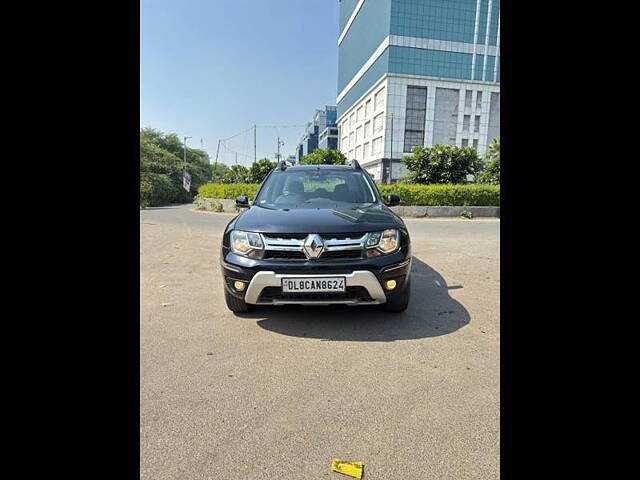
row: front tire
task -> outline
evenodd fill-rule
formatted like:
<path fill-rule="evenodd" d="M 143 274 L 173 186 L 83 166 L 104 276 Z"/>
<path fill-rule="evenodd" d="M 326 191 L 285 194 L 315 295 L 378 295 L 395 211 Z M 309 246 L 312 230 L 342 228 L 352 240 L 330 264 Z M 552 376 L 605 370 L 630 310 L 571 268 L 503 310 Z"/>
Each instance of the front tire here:
<path fill-rule="evenodd" d="M 224 295 L 225 293 L 225 298 L 226 304 L 229 310 L 235 313 L 238 312 L 246 312 L 250 310 L 251 306 L 245 302 L 245 301 L 234 296 L 225 290 Z"/>
<path fill-rule="evenodd" d="M 409 304 L 410 298 L 410 279 L 409 277 L 403 290 L 394 294 L 389 297 L 387 301 L 384 305 L 385 311 L 395 313 L 400 313 L 406 310 Z"/>

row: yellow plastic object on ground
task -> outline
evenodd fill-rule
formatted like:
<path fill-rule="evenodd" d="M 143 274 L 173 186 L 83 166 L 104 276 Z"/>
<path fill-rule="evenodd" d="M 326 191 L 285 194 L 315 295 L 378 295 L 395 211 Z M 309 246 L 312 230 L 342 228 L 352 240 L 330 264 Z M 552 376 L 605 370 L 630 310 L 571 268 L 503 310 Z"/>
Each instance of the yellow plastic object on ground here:
<path fill-rule="evenodd" d="M 339 459 L 333 459 L 331 466 L 332 471 L 333 471 L 359 479 L 361 479 L 363 472 L 364 462 L 344 462 Z"/>

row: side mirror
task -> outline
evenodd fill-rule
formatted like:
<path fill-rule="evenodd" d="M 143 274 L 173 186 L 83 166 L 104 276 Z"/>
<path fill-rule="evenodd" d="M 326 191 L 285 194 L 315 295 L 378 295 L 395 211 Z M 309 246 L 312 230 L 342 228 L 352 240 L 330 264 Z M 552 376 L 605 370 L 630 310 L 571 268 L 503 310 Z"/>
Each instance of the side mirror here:
<path fill-rule="evenodd" d="M 247 196 L 243 195 L 236 197 L 236 206 L 240 208 L 249 208 L 249 202 Z"/>
<path fill-rule="evenodd" d="M 400 197 L 397 195 L 392 194 L 388 195 L 387 200 L 384 204 L 390 207 L 392 206 L 396 206 L 400 204 Z"/>

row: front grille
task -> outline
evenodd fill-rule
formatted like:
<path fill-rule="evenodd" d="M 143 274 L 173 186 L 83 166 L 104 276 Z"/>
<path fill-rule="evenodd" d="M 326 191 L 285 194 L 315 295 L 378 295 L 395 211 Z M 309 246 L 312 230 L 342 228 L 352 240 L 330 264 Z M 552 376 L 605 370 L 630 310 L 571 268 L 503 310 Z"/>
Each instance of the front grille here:
<path fill-rule="evenodd" d="M 266 250 L 263 257 L 264 259 L 273 260 L 291 261 L 293 260 L 306 261 L 307 259 L 306 255 L 302 252 L 294 251 L 272 250 Z M 315 262 L 322 262 L 323 260 L 356 259 L 362 258 L 362 250 L 344 250 L 340 251 L 326 251 L 318 258 L 309 260 Z"/>
<path fill-rule="evenodd" d="M 275 240 L 278 239 L 291 239 L 304 240 L 307 236 L 307 234 L 301 233 L 303 234 L 297 233 L 279 233 L 275 234 L 268 233 L 270 234 L 263 234 L 264 237 Z"/>
<path fill-rule="evenodd" d="M 365 234 L 363 231 L 359 233 L 346 233 L 324 234 L 319 235 L 325 240 L 329 240 L 333 239 L 340 240 L 351 239 L 358 240 Z"/>
<path fill-rule="evenodd" d="M 264 288 L 259 298 L 258 302 L 270 302 L 274 300 L 307 300 L 312 301 L 356 299 L 362 301 L 373 301 L 372 297 L 368 293 L 367 289 L 361 286 L 347 286 L 345 293 L 335 292 L 301 293 L 291 293 L 283 294 L 281 287 L 272 286 Z"/>
<path fill-rule="evenodd" d="M 345 259 L 362 258 L 362 250 L 340 250 L 338 251 L 326 251 L 321 255 L 320 260 L 325 259 Z"/>
<path fill-rule="evenodd" d="M 295 251 L 271 250 L 265 250 L 263 259 L 282 260 L 306 260 L 306 256 L 303 252 Z"/>
<path fill-rule="evenodd" d="M 307 257 L 302 250 L 307 234 L 289 233 L 275 233 L 271 234 L 262 234 L 265 245 L 265 250 L 263 258 L 268 260 L 297 261 L 306 261 Z M 324 244 L 325 249 L 319 258 L 311 260 L 321 262 L 324 260 L 341 259 L 355 259 L 362 258 L 362 254 L 366 237 L 366 233 L 330 233 L 320 235 Z"/>

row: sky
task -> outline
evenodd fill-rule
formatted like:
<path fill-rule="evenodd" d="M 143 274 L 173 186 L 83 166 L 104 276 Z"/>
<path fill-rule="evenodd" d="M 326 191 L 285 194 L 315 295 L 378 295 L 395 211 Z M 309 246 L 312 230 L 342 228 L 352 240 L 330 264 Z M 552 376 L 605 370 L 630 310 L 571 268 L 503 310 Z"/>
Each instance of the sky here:
<path fill-rule="evenodd" d="M 337 85 L 338 0 L 140 0 L 140 126 L 191 137 L 187 143 L 191 147 L 205 149 L 214 162 L 218 140 L 238 135 L 223 143 L 217 159 L 231 166 L 235 161 L 237 152 L 238 163 L 249 166 L 253 160 L 253 124 L 257 124 L 257 159 L 268 157 L 274 161 L 278 134 L 285 143 L 280 152 L 285 156 L 292 154 L 304 131 L 304 124 L 312 120 L 315 109 L 327 105 L 335 105 Z"/>

